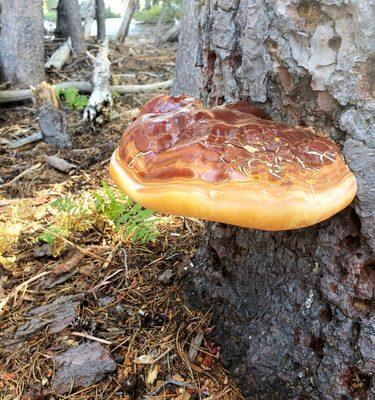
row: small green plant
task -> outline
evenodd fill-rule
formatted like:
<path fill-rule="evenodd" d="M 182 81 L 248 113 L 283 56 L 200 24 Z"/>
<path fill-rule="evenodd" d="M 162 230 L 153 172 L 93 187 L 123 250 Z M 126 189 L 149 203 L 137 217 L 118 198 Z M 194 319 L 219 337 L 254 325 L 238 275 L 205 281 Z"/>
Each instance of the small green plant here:
<path fill-rule="evenodd" d="M 47 243 L 53 250 L 54 254 L 59 254 L 66 244 L 64 238 L 68 238 L 73 232 L 85 232 L 94 227 L 98 230 L 103 230 L 103 227 L 110 225 L 112 229 L 120 234 L 124 234 L 133 242 L 139 241 L 143 244 L 156 240 L 158 233 L 156 226 L 157 222 L 157 218 L 153 216 L 153 212 L 142 207 L 114 189 L 110 188 L 106 182 L 103 182 L 102 189 L 94 192 L 92 196 L 85 196 L 78 199 L 72 196 L 64 196 L 52 202 L 51 206 L 58 211 L 55 215 L 54 222 L 39 237 L 40 240 Z"/>
<path fill-rule="evenodd" d="M 66 237 L 69 233 L 67 228 L 63 226 L 51 225 L 49 228 L 44 231 L 42 235 L 38 236 L 40 240 L 46 243 L 51 247 L 53 247 L 56 243 L 57 239 L 62 237 Z"/>
<path fill-rule="evenodd" d="M 55 92 L 58 99 L 61 100 L 61 96 L 64 96 L 66 102 L 70 110 L 76 109 L 79 111 L 81 111 L 87 106 L 88 102 L 88 97 L 84 95 L 79 94 L 79 93 L 77 89 L 73 87 L 65 89 L 56 88 Z"/>
<path fill-rule="evenodd" d="M 153 212 L 143 208 L 123 194 L 116 194 L 114 190 L 110 188 L 106 182 L 103 182 L 102 193 L 96 192 L 94 194 L 96 200 L 95 204 L 97 212 L 113 223 L 117 230 L 123 229 L 133 242 L 138 241 L 144 244 L 150 241 L 154 241 L 158 236 L 158 232 L 156 226 L 157 219 L 153 216 Z"/>
<path fill-rule="evenodd" d="M 81 200 L 77 201 L 73 196 L 64 196 L 54 201 L 50 204 L 54 209 L 58 210 L 58 212 L 54 219 L 54 223 L 44 230 L 44 232 L 39 237 L 40 240 L 47 243 L 53 250 L 56 255 L 60 253 L 62 249 L 64 249 L 66 245 L 64 238 L 68 238 L 71 233 L 78 231 L 86 231 L 92 227 L 93 223 L 91 217 L 93 213 L 92 206 L 92 201 L 90 205 L 87 201 Z"/>
<path fill-rule="evenodd" d="M 85 204 L 78 202 L 71 196 L 64 196 L 52 202 L 51 205 L 52 206 L 59 210 L 66 212 L 72 215 L 73 216 L 78 216 L 83 214 L 88 211 L 88 207 L 87 204 Z"/>

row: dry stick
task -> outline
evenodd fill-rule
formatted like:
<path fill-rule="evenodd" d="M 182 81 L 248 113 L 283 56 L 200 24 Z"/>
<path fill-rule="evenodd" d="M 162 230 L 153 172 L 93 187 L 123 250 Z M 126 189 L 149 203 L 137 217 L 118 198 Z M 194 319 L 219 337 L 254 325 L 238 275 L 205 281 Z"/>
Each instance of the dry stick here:
<path fill-rule="evenodd" d="M 10 181 L 0 185 L 0 188 L 3 188 L 11 186 L 13 184 L 19 180 L 19 179 L 28 174 L 32 171 L 40 168 L 43 165 L 40 163 L 38 163 L 28 168 L 22 172 Z"/>
<path fill-rule="evenodd" d="M 26 281 L 22 283 L 12 290 L 12 292 L 2 299 L 0 303 L 0 314 L 1 316 L 4 311 L 5 307 L 12 297 L 16 297 L 17 293 L 26 288 L 30 284 L 39 279 L 51 273 L 51 271 L 44 271 L 32 277 Z"/>
<path fill-rule="evenodd" d="M 197 387 L 189 383 L 172 380 L 169 380 L 163 383 L 151 392 L 143 396 L 144 399 L 146 399 L 150 397 L 154 397 L 158 394 L 169 385 L 174 385 L 180 387 L 195 389 L 197 389 Z"/>
<path fill-rule="evenodd" d="M 98 284 L 94 287 L 88 290 L 88 293 L 94 292 L 99 288 L 111 283 L 110 279 L 115 276 L 119 273 L 123 271 L 124 270 L 121 269 L 117 270 L 113 273 L 107 277 L 106 276 L 102 282 Z"/>
<path fill-rule="evenodd" d="M 141 93 L 145 93 L 160 89 L 166 89 L 171 87 L 173 82 L 172 80 L 166 80 L 168 81 L 157 82 L 149 84 L 139 85 L 119 85 L 111 86 L 111 90 L 118 94 Z M 8 90 L 0 91 L 0 104 L 12 102 L 16 102 L 30 100 L 32 99 L 32 94 L 31 89 L 23 89 L 19 90 Z M 65 82 L 54 85 L 56 88 L 63 89 L 74 88 L 83 93 L 91 93 L 93 89 L 91 83 L 84 81 L 78 82 L 72 81 L 74 82 Z"/>
<path fill-rule="evenodd" d="M 88 120 L 93 121 L 98 113 L 102 110 L 102 108 L 106 105 L 111 109 L 113 105 L 113 98 L 110 83 L 110 67 L 111 63 L 108 58 L 109 48 L 109 41 L 107 38 L 100 48 L 96 57 L 92 56 L 88 51 L 87 54 L 91 61 L 94 68 L 92 76 L 92 82 L 93 90 L 84 111 L 83 120 Z"/>
<path fill-rule="evenodd" d="M 173 349 L 171 348 L 168 349 L 156 358 L 152 360 L 146 362 L 142 362 L 135 360 L 134 362 L 138 364 L 143 364 L 152 365 L 159 361 L 161 359 L 166 355 Z"/>
<path fill-rule="evenodd" d="M 111 345 L 112 343 L 113 342 L 103 339 L 87 334 L 80 332 L 72 332 L 71 334 L 75 336 L 76 336 L 88 339 L 104 344 Z"/>
<path fill-rule="evenodd" d="M 9 142 L 8 144 L 10 148 L 15 149 L 24 146 L 24 145 L 33 143 L 39 141 L 43 139 L 43 135 L 41 131 L 39 131 L 30 135 L 14 141 Z"/>

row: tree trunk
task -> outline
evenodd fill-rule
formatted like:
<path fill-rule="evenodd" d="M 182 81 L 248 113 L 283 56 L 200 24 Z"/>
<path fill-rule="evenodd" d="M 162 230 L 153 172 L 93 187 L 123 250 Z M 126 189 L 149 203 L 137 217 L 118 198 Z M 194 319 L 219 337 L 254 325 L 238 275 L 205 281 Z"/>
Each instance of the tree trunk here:
<path fill-rule="evenodd" d="M 80 8 L 78 0 L 64 0 L 64 9 L 66 13 L 68 23 L 68 27 L 69 35 L 72 41 L 72 48 L 76 55 L 84 54 L 85 48 L 84 35 Z"/>
<path fill-rule="evenodd" d="M 64 0 L 60 0 L 58 1 L 57 10 L 57 19 L 56 23 L 55 36 L 58 38 L 67 38 L 69 35 L 69 30 L 67 17 L 66 12 L 64 8 Z"/>
<path fill-rule="evenodd" d="M 209 105 L 242 99 L 253 101 L 263 108 L 275 119 L 322 129 L 343 145 L 343 153 L 358 182 L 358 195 L 353 205 L 327 221 L 309 228 L 284 232 L 265 232 L 212 223 L 208 223 L 206 239 L 187 270 L 185 293 L 191 304 L 199 309 L 213 309 L 214 341 L 220 346 L 225 365 L 239 384 L 247 399 L 369 399 L 375 397 L 375 300 L 375 176 L 374 81 L 373 72 L 374 56 L 371 52 L 373 17 L 368 0 L 357 0 L 350 3 L 317 0 L 309 2 L 304 0 L 288 1 L 247 0 L 197 3 L 192 0 L 185 0 L 179 51 L 173 92 L 201 96 Z"/>
<path fill-rule="evenodd" d="M 151 9 L 151 0 L 145 0 L 145 5 L 144 9 L 148 10 Z"/>
<path fill-rule="evenodd" d="M 96 0 L 96 10 L 97 30 L 97 39 L 100 41 L 104 41 L 106 37 L 106 28 L 105 23 L 106 19 L 105 14 L 105 5 L 104 0 Z"/>
<path fill-rule="evenodd" d="M 162 5 L 162 9 L 155 28 L 155 43 L 158 43 L 159 40 L 162 35 L 162 28 L 166 17 L 168 4 L 167 5 L 167 0 L 163 0 Z"/>
<path fill-rule="evenodd" d="M 121 25 L 117 34 L 115 38 L 115 40 L 121 42 L 122 44 L 125 40 L 127 36 L 132 18 L 135 11 L 136 6 L 138 2 L 137 0 L 128 0 L 126 7 Z"/>
<path fill-rule="evenodd" d="M 178 22 L 172 27 L 163 35 L 161 37 L 158 41 L 158 43 L 159 45 L 164 44 L 168 42 L 177 42 L 181 29 L 181 27 L 180 22 Z"/>
<path fill-rule="evenodd" d="M 42 0 L 35 0 L 32 2 L 25 0 L 4 0 L 1 18 L 0 57 L 1 63 L 1 76 L 3 80 L 28 86 L 37 84 L 44 79 L 44 36 L 43 15 Z"/>
<path fill-rule="evenodd" d="M 84 27 L 84 39 L 87 40 L 90 38 L 91 30 L 96 14 L 96 0 L 90 0 L 87 6 L 86 14 L 85 18 Z"/>
<path fill-rule="evenodd" d="M 135 13 L 141 12 L 140 11 L 140 2 L 141 1 L 137 0 L 135 7 Z"/>

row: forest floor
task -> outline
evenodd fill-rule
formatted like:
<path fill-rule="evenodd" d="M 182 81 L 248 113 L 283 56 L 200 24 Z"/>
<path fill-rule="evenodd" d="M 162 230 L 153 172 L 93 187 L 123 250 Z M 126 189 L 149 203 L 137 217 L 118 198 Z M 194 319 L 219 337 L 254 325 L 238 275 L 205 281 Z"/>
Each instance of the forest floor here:
<path fill-rule="evenodd" d="M 35 108 L 32 103 L 3 107 L 0 114 L 0 400 L 83 399 L 242 399 L 241 395 L 229 380 L 220 362 L 220 349 L 210 341 L 210 315 L 193 311 L 184 303 L 182 291 L 184 268 L 202 237 L 204 225 L 201 221 L 178 217 L 144 215 L 136 208 L 135 215 L 140 218 L 140 237 L 156 236 L 155 240 L 142 242 L 118 219 L 131 207 L 111 184 L 107 170 L 109 159 L 123 132 L 140 106 L 157 94 L 153 92 L 115 97 L 115 110 L 110 119 L 94 126 L 82 121 L 82 111 L 70 110 L 65 102 L 61 100 L 61 107 L 65 110 L 73 144 L 69 149 L 57 150 L 41 142 L 12 149 L 12 142 L 39 131 Z M 111 47 L 113 84 L 141 84 L 172 79 L 176 45 L 157 47 L 146 41 L 136 43 L 133 39 L 125 48 Z M 67 66 L 58 73 L 52 71 L 47 78 L 49 82 L 89 79 L 92 69 L 88 58 Z M 54 155 L 73 164 L 66 173 L 57 171 L 46 162 L 46 156 Z M 49 44 L 49 54 L 57 46 Z"/>

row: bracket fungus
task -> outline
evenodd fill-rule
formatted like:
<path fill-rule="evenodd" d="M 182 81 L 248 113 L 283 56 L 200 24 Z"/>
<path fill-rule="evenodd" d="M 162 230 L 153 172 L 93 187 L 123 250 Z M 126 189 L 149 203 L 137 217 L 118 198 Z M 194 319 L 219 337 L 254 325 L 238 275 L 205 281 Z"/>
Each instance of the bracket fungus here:
<path fill-rule="evenodd" d="M 110 170 L 112 178 L 122 191 L 145 207 L 160 212 L 197 218 L 264 230 L 285 230 L 306 227 L 327 219 L 351 203 L 356 193 L 356 179 L 344 161 L 337 144 L 328 138 L 317 135 L 311 128 L 293 127 L 283 123 L 272 121 L 263 111 L 248 103 L 242 102 L 206 109 L 201 101 L 184 96 L 176 97 L 158 96 L 144 106 L 135 122 L 126 129 L 119 146 L 112 156 Z"/>

